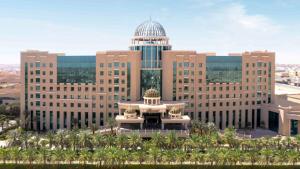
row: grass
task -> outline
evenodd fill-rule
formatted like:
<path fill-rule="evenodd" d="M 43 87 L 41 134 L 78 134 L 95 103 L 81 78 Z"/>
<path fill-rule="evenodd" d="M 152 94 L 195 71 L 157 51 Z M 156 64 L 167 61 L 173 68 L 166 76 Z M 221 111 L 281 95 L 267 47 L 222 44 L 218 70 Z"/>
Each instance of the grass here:
<path fill-rule="evenodd" d="M 75 164 L 71 165 L 67 164 L 63 164 L 59 165 L 55 164 L 48 165 L 34 164 L 36 165 L 21 164 L 15 165 L 17 164 L 0 164 L 0 169 L 300 169 L 300 166 L 214 166 L 194 165 L 134 165 L 114 166 L 105 166 L 85 165 L 81 165 Z"/>

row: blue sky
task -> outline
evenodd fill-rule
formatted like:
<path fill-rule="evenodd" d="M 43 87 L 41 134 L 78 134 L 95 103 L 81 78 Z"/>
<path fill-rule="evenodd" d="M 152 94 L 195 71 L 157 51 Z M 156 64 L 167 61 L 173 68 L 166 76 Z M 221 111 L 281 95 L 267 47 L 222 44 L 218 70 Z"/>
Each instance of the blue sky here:
<path fill-rule="evenodd" d="M 300 0 L 179 0 L 100 0 L 0 0 L 0 64 L 20 62 L 20 51 L 29 49 L 46 50 L 52 52 L 63 52 L 70 55 L 89 54 L 94 54 L 98 51 L 105 50 L 127 50 L 136 27 L 151 16 L 153 20 L 160 22 L 164 27 L 174 50 L 195 50 L 199 52 L 215 52 L 220 55 L 236 52 L 259 50 L 275 51 L 277 55 L 276 63 L 300 63 Z"/>

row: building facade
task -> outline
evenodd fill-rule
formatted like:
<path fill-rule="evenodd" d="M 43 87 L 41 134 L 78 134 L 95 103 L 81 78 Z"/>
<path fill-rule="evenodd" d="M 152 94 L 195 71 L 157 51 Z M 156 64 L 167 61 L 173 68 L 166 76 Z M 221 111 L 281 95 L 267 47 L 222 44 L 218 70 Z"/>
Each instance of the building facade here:
<path fill-rule="evenodd" d="M 149 89 L 157 89 L 162 104 L 175 102 L 179 104 L 185 103 L 181 110 L 182 116 L 187 116 L 191 120 L 197 120 L 205 122 L 214 122 L 218 128 L 223 129 L 227 127 L 244 128 L 257 128 L 266 118 L 262 108 L 266 105 L 271 104 L 274 98 L 275 52 L 261 51 L 234 53 L 224 56 L 218 56 L 214 53 L 199 53 L 195 51 L 184 51 L 172 50 L 164 28 L 157 22 L 150 20 L 138 25 L 128 51 L 110 51 L 98 52 L 92 56 L 70 56 L 60 53 L 52 53 L 41 51 L 29 51 L 21 52 L 21 77 L 22 81 L 21 102 L 21 117 L 26 127 L 36 130 L 50 130 L 80 128 L 95 126 L 100 127 L 105 126 L 108 119 L 123 115 L 126 110 L 123 102 L 130 103 L 143 102 L 145 93 Z M 164 113 L 168 113 L 173 107 L 167 107 Z"/>

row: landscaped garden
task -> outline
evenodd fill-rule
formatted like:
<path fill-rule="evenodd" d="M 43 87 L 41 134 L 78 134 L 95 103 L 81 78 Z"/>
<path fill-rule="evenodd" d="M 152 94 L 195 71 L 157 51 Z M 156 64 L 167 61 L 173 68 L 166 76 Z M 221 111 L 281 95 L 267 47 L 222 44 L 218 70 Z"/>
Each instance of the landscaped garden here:
<path fill-rule="evenodd" d="M 300 136 L 292 137 L 276 137 L 270 138 L 266 137 L 254 139 L 237 137 L 234 129 L 230 128 L 226 129 L 222 134 L 218 132 L 212 123 L 206 124 L 196 122 L 192 125 L 190 138 L 177 138 L 175 133 L 171 132 L 166 136 L 162 136 L 160 133 L 155 133 L 151 139 L 141 139 L 138 134 L 134 133 L 130 135 L 114 135 L 113 132 L 109 134 L 101 134 L 92 130 L 60 130 L 56 132 L 46 132 L 40 133 L 29 131 L 25 131 L 21 128 L 8 132 L 5 137 L 8 141 L 8 146 L 4 148 L 0 148 L 0 159 L 2 164 L 0 168 L 13 168 L 13 166 L 17 166 L 25 168 L 29 166 L 44 166 L 50 168 L 54 168 L 58 166 L 63 166 L 70 169 L 70 163 L 75 168 L 85 164 L 86 167 L 93 168 L 100 166 L 111 167 L 129 167 L 138 166 L 142 164 L 146 167 L 152 168 L 156 166 L 172 164 L 172 168 L 189 168 L 193 165 L 196 169 L 200 165 L 205 168 L 221 168 L 220 166 L 226 166 L 247 165 L 248 167 L 252 165 L 294 165 L 300 162 Z"/>

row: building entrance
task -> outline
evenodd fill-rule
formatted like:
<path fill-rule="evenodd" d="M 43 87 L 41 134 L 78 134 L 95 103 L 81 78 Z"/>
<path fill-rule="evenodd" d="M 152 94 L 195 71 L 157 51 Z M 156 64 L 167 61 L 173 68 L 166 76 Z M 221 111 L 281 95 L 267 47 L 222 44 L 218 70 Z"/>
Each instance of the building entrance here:
<path fill-rule="evenodd" d="M 161 119 L 160 114 L 153 114 L 145 113 L 143 114 L 144 118 L 144 128 L 147 129 L 160 129 L 161 127 Z"/>

